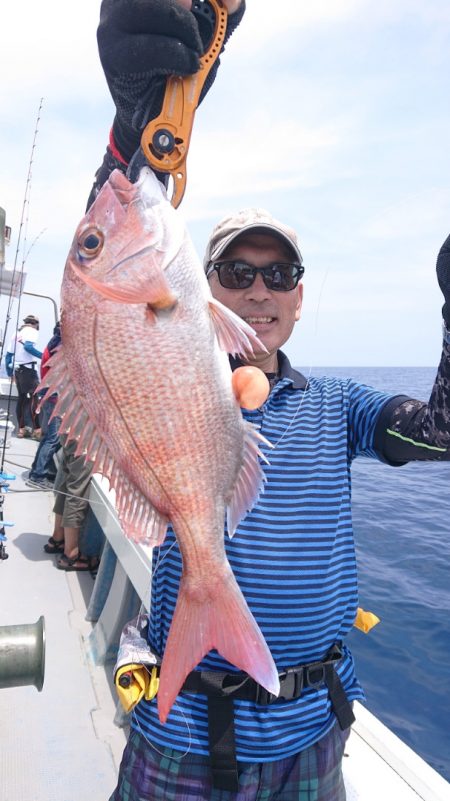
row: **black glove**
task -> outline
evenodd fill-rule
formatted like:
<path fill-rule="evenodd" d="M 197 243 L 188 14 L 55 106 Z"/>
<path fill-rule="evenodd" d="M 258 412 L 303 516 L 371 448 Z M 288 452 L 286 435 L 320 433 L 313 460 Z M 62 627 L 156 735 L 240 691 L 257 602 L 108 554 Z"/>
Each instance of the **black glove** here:
<path fill-rule="evenodd" d="M 440 249 L 437 260 L 437 274 L 439 285 L 444 296 L 445 302 L 442 311 L 443 316 L 447 329 L 450 329 L 450 235 Z"/>
<path fill-rule="evenodd" d="M 102 0 L 100 22 L 97 34 L 100 58 L 105 75 L 116 109 L 113 130 L 114 141 L 120 154 L 128 162 L 139 145 L 141 133 L 148 121 L 156 117 L 161 109 L 167 76 L 171 74 L 181 76 L 195 73 L 199 67 L 199 60 L 209 43 L 213 31 L 214 17 L 210 6 L 201 0 L 194 0 L 192 11 L 188 11 L 175 0 Z M 242 19 L 245 10 L 245 1 L 238 10 L 228 18 L 225 42 Z M 200 99 L 201 101 L 213 83 L 219 64 L 218 59 L 209 74 Z"/>

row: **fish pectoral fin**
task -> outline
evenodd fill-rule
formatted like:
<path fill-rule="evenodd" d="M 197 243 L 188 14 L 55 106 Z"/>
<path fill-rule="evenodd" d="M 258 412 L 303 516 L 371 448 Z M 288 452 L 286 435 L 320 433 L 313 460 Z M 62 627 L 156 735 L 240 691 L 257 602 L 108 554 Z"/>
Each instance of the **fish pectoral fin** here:
<path fill-rule="evenodd" d="M 227 523 L 228 535 L 232 538 L 239 523 L 254 506 L 263 487 L 265 476 L 259 461 L 260 457 L 267 463 L 269 462 L 259 447 L 262 442 L 272 448 L 271 443 L 259 433 L 252 423 L 244 421 L 245 428 L 244 451 L 243 463 L 238 475 L 231 500 L 227 508 Z"/>
<path fill-rule="evenodd" d="M 71 261 L 71 267 L 77 276 L 96 293 L 109 300 L 126 304 L 146 304 L 156 309 L 170 308 L 176 304 L 177 298 L 172 292 L 161 268 L 157 266 L 149 270 L 144 278 L 134 283 L 128 283 L 106 284 L 83 272 L 75 263 Z"/>
<path fill-rule="evenodd" d="M 229 566 L 218 573 L 209 576 L 207 591 L 199 594 L 197 580 L 182 575 L 177 602 L 163 656 L 157 697 L 160 722 L 164 723 L 187 676 L 210 650 L 215 649 L 230 663 L 247 673 L 270 692 L 277 696 L 280 688 L 278 672 L 264 637 L 246 602 Z"/>
<path fill-rule="evenodd" d="M 214 298 L 209 298 L 209 309 L 219 344 L 222 350 L 232 355 L 254 355 L 254 351 L 261 352 L 267 352 L 265 346 L 261 343 L 254 330 L 241 318 Z"/>

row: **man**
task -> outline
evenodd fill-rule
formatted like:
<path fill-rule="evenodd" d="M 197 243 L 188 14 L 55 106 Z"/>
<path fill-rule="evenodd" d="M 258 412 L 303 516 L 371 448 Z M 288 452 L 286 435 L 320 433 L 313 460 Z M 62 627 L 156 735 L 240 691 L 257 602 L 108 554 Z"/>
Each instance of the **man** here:
<path fill-rule="evenodd" d="M 23 324 L 19 329 L 18 333 L 11 339 L 5 359 L 6 370 L 9 377 L 15 376 L 18 398 L 16 406 L 16 413 L 18 424 L 18 431 L 17 436 L 21 438 L 26 437 L 40 438 L 39 422 L 35 407 L 34 392 L 39 382 L 38 374 L 36 369 L 37 361 L 41 359 L 42 354 L 36 347 L 39 328 L 39 319 L 33 315 L 29 315 L 23 319 Z"/>
<path fill-rule="evenodd" d="M 343 641 L 354 622 L 357 608 L 357 587 L 350 498 L 350 464 L 361 453 L 398 466 L 412 459 L 450 459 L 450 236 L 438 258 L 438 279 L 444 295 L 444 345 L 437 378 L 428 404 L 403 396 L 391 396 L 348 380 L 305 378 L 291 367 L 281 349 L 301 314 L 303 264 L 296 233 L 261 209 L 248 209 L 222 220 L 211 234 L 203 263 L 213 295 L 253 326 L 268 352 L 247 360 L 266 372 L 273 390 L 262 408 L 243 413 L 272 444 L 264 493 L 225 546 L 233 572 L 264 635 L 280 673 L 281 698 L 275 699 L 212 650 L 189 676 L 165 725 L 159 723 L 155 701 L 141 701 L 132 713 L 130 738 L 125 750 L 117 786 L 110 801 L 147 801 L 157 799 L 248 801 L 255 799 L 342 801 L 345 797 L 341 766 L 344 746 L 353 718 L 351 701 L 363 697 L 350 653 Z M 141 127 L 159 113 L 166 74 L 193 72 L 209 34 L 203 16 L 174 0 L 149 0 L 145 3 L 104 0 L 98 37 L 101 57 L 116 109 L 110 144 L 90 197 L 91 202 L 113 167 L 124 169 L 139 144 Z M 172 531 L 154 557 L 159 565 L 153 576 L 148 642 L 152 651 L 162 656 L 178 592 L 182 560 Z M 238 24 L 244 10 L 243 3 L 229 19 L 228 34 Z"/>

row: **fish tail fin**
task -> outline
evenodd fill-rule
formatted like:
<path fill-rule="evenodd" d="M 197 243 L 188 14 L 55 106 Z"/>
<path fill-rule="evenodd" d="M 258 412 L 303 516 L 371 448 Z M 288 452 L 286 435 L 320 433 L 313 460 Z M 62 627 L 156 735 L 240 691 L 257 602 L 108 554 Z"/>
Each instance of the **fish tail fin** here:
<path fill-rule="evenodd" d="M 279 679 L 276 667 L 266 642 L 246 602 L 230 568 L 222 577 L 214 577 L 207 591 L 182 577 L 176 607 L 166 645 L 161 670 L 158 694 L 158 709 L 160 721 L 164 723 L 187 676 L 210 650 L 215 649 L 231 664 L 245 672 L 274 695 L 279 695 Z"/>

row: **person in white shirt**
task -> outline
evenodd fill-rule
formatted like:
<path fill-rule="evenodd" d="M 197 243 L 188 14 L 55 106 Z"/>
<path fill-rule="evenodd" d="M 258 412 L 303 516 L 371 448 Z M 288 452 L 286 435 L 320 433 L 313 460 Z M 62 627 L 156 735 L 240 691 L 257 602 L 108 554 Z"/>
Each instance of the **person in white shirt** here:
<path fill-rule="evenodd" d="M 39 319 L 33 315 L 29 315 L 24 318 L 23 323 L 15 336 L 11 339 L 5 359 L 6 370 L 9 377 L 15 377 L 18 396 L 16 411 L 18 426 L 17 436 L 21 438 L 25 437 L 40 438 L 39 420 L 35 410 L 36 404 L 34 397 L 34 392 L 39 383 L 39 376 L 36 368 L 37 360 L 41 359 L 42 354 L 36 347 L 39 329 Z"/>

